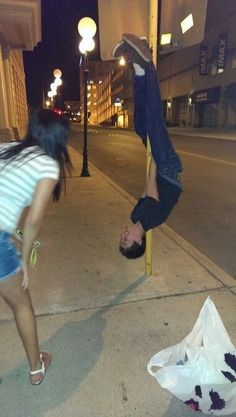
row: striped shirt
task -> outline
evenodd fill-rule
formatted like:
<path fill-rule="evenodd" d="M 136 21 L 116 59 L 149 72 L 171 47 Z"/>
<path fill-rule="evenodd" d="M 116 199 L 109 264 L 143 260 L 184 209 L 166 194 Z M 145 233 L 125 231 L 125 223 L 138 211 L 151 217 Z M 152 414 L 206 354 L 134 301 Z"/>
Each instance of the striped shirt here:
<path fill-rule="evenodd" d="M 49 156 L 44 154 L 41 148 L 37 146 L 33 146 L 25 149 L 20 153 L 20 157 L 25 154 L 25 157 L 21 159 L 18 156 L 15 160 L 7 159 L 2 159 L 0 154 L 0 230 L 12 233 L 15 231 L 23 211 L 25 207 L 30 206 L 32 202 L 35 189 L 39 180 L 50 179 L 59 180 L 59 166 L 57 162 Z M 18 143 L 0 143 L 0 152 L 7 149 L 9 147 L 17 144 Z"/>

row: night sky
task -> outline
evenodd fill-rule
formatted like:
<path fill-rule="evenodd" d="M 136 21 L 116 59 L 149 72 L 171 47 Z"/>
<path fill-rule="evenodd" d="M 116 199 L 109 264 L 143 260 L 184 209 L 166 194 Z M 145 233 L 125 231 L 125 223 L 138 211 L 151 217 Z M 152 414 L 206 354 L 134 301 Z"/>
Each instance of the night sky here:
<path fill-rule="evenodd" d="M 80 53 L 78 47 L 80 38 L 77 29 L 78 21 L 83 17 L 88 16 L 92 18 L 97 22 L 97 0 L 41 0 L 42 26 L 42 40 L 32 52 L 24 51 L 24 62 L 26 77 L 26 83 L 28 102 L 31 108 L 42 106 L 43 90 L 47 97 L 47 93 L 50 89 L 50 84 L 54 81 L 53 72 L 54 68 L 61 68 L 63 84 L 61 91 L 63 100 L 79 100 L 79 69 Z M 90 60 L 99 60 L 98 30 L 95 38 L 96 48 L 90 55 Z"/>

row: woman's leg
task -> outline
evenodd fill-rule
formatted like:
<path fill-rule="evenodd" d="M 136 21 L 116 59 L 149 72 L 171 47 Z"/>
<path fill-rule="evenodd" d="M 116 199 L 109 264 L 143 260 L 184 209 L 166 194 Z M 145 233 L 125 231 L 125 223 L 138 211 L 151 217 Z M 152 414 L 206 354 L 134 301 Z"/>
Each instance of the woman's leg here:
<path fill-rule="evenodd" d="M 0 293 L 13 312 L 19 334 L 23 344 L 28 360 L 31 370 L 35 370 L 41 368 L 41 363 L 39 357 L 40 354 L 39 349 L 36 320 L 30 296 L 29 290 L 23 290 L 21 287 L 22 277 L 20 272 L 18 274 L 6 280 L 0 282 Z M 37 375 L 31 376 L 31 381 L 34 382 L 42 378 L 42 373 Z M 49 359 L 43 357 L 46 361 Z M 44 367 L 47 367 L 46 362 Z"/>

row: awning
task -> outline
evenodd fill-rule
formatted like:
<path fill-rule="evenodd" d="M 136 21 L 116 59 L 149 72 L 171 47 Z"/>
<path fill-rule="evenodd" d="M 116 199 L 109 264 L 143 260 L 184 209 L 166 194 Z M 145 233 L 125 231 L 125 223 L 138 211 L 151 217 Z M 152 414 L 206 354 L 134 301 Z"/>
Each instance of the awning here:
<path fill-rule="evenodd" d="M 29 0 L 25 1 L 19 0 L 0 0 L 0 44 L 7 45 L 12 49 L 34 50 L 33 49 L 41 39 L 41 9 L 40 0 Z"/>
<path fill-rule="evenodd" d="M 211 87 L 213 88 L 199 90 L 195 92 L 191 95 L 192 101 L 193 104 L 210 103 L 218 103 L 220 98 L 220 95 L 221 87 L 219 86 L 215 87 Z"/>

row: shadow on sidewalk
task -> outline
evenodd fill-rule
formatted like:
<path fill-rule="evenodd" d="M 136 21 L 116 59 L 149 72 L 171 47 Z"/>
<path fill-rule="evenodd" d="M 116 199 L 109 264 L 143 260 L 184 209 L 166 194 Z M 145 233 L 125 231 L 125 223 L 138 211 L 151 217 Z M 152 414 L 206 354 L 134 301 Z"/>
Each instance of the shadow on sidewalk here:
<path fill-rule="evenodd" d="M 116 305 L 120 304 L 127 296 L 147 279 L 147 276 L 141 276 L 128 287 L 115 297 L 110 305 L 103 307 L 92 315 L 87 319 L 82 321 L 73 321 L 65 323 L 48 341 L 43 344 L 42 349 L 47 350 L 53 353 L 53 361 L 49 371 L 41 385 L 37 386 L 31 386 L 27 377 L 28 369 L 25 361 L 23 362 L 9 374 L 4 377 L 0 386 L 0 393 L 1 415 L 5 417 L 42 417 L 44 413 L 61 405 L 70 398 L 73 393 L 78 390 L 81 384 L 89 374 L 98 360 L 103 348 L 103 333 L 106 323 L 104 315 Z"/>

